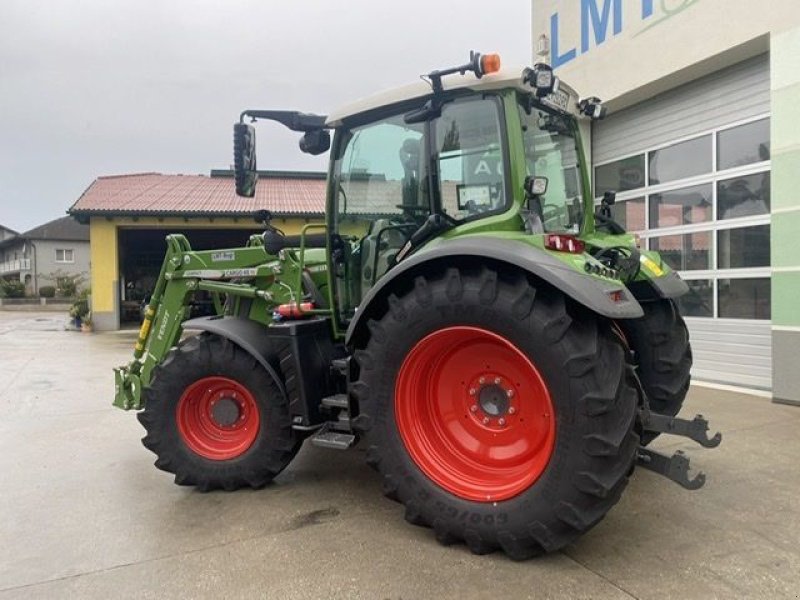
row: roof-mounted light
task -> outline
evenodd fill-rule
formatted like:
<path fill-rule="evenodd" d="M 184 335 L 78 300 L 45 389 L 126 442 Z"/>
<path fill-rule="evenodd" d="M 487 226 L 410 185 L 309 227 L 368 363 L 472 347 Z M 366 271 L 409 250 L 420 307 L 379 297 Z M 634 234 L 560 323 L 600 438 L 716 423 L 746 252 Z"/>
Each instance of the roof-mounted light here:
<path fill-rule="evenodd" d="M 499 71 L 501 67 L 501 62 L 500 55 L 496 53 L 492 53 L 483 55 L 477 54 L 480 58 L 480 73 L 476 72 L 476 76 L 480 77 L 485 74 L 491 74 Z"/>
<path fill-rule="evenodd" d="M 531 68 L 524 69 L 523 77 L 523 81 L 529 84 L 535 91 L 535 95 L 539 98 L 547 96 L 558 91 L 560 84 L 559 78 L 555 75 L 551 66 L 545 63 L 537 63 Z"/>
<path fill-rule="evenodd" d="M 603 119 L 606 115 L 607 110 L 600 99 L 596 97 L 589 97 L 579 101 L 578 106 L 579 111 L 584 115 L 594 120 L 598 120 Z"/>
<path fill-rule="evenodd" d="M 448 75 L 458 73 L 463 75 L 471 70 L 479 80 L 483 75 L 497 72 L 500 68 L 501 63 L 499 54 L 487 54 L 483 55 L 474 51 L 470 51 L 470 59 L 468 63 L 460 66 L 437 70 L 431 72 L 424 76 L 430 83 L 435 94 L 443 93 L 443 87 L 441 81 L 442 77 Z"/>

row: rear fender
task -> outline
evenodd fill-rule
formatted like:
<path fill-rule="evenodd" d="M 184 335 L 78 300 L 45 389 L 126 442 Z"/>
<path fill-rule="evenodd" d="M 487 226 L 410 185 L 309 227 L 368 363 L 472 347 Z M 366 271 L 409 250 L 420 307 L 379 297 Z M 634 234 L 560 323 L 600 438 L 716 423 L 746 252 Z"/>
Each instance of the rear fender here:
<path fill-rule="evenodd" d="M 597 313 L 612 320 L 638 318 L 643 316 L 642 308 L 629 290 L 621 283 L 607 282 L 576 271 L 541 249 L 519 241 L 476 236 L 459 238 L 442 242 L 434 248 L 414 255 L 391 270 L 373 286 L 362 301 L 347 330 L 346 341 L 348 345 L 361 336 L 369 319 L 379 313 L 384 300 L 401 280 L 429 272 L 432 268 L 444 269 L 455 259 L 463 258 L 504 263 L 529 273 L 560 290 L 569 297 Z M 620 302 L 613 302 L 610 295 L 613 291 L 621 294 Z"/>

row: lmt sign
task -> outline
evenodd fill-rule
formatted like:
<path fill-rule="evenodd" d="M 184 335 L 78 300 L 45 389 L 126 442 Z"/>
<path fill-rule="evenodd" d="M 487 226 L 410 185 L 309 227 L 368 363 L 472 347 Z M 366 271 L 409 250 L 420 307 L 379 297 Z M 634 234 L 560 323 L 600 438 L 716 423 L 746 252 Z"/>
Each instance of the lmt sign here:
<path fill-rule="evenodd" d="M 658 24 L 691 6 L 700 0 L 646 0 L 624 0 L 626 3 L 635 2 L 639 7 L 638 13 L 641 17 L 633 23 L 624 23 L 623 18 L 623 0 L 584 0 L 580 0 L 580 45 L 572 44 L 567 48 L 568 42 L 563 42 L 560 37 L 559 12 L 552 14 L 550 18 L 551 58 L 553 68 L 558 68 L 606 41 L 609 36 L 619 35 L 624 28 L 648 21 L 648 25 L 638 33 Z"/>

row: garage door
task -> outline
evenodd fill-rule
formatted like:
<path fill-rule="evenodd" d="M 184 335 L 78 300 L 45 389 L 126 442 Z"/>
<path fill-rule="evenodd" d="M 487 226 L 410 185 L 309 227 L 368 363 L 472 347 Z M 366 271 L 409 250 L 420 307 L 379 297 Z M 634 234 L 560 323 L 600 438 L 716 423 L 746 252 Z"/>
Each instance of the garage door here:
<path fill-rule="evenodd" d="M 688 282 L 692 292 L 681 300 L 682 311 L 686 315 L 695 354 L 694 378 L 764 389 L 771 388 L 770 277 L 770 204 L 769 59 L 764 55 L 733 66 L 619 112 L 596 124 L 592 135 L 595 196 L 613 188 L 619 194 L 614 216 L 630 230 L 639 232 L 648 248 L 658 251 Z"/>

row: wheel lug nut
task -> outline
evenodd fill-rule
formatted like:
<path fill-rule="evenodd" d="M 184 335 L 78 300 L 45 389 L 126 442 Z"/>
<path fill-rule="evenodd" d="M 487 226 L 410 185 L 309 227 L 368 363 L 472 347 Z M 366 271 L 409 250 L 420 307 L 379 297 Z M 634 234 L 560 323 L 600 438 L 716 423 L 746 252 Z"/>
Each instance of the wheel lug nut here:
<path fill-rule="evenodd" d="M 485 377 L 480 377 L 479 380 L 479 384 L 484 384 L 486 380 Z"/>
<path fill-rule="evenodd" d="M 513 397 L 514 393 L 515 392 L 511 389 L 510 389 L 506 391 L 506 396 L 509 398 Z"/>
<path fill-rule="evenodd" d="M 501 378 L 497 377 L 494 379 L 494 383 L 498 385 L 502 382 Z"/>
<path fill-rule="evenodd" d="M 472 413 L 476 413 L 478 409 L 478 407 L 477 405 L 473 405 L 470 408 L 470 410 Z"/>
<path fill-rule="evenodd" d="M 498 421 L 498 423 L 500 426 L 504 426 L 506 423 L 505 419 L 504 418 L 500 418 Z"/>
<path fill-rule="evenodd" d="M 485 425 L 489 423 L 490 421 L 491 420 L 487 417 L 484 417 L 483 420 L 483 424 Z"/>
<path fill-rule="evenodd" d="M 478 391 L 474 388 L 472 388 L 469 390 L 469 394 L 472 396 L 474 396 L 477 392 Z"/>
<path fill-rule="evenodd" d="M 516 413 L 516 409 L 512 406 L 513 407 L 509 407 L 508 412 L 511 416 L 512 415 Z"/>

